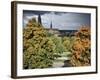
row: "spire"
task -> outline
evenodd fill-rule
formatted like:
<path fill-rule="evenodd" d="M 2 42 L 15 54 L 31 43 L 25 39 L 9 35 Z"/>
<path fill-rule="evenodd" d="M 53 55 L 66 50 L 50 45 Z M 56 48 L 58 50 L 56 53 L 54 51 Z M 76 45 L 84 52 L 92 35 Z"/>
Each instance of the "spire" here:
<path fill-rule="evenodd" d="M 51 20 L 50 29 L 52 29 L 52 22 Z"/>
<path fill-rule="evenodd" d="M 41 15 L 39 13 L 38 17 L 38 21 L 41 25 L 42 24 L 41 19 Z"/>

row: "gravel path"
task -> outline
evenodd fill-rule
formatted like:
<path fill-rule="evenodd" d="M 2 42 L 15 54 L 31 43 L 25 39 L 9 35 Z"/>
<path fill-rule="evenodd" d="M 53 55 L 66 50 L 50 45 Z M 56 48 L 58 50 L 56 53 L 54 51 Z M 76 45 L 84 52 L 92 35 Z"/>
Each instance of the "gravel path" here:
<path fill-rule="evenodd" d="M 53 63 L 53 67 L 56 67 L 54 68 L 59 67 L 71 67 L 71 63 L 70 65 L 69 60 L 70 58 L 66 56 L 72 52 L 65 52 L 61 54 L 61 57 L 58 57 Z"/>

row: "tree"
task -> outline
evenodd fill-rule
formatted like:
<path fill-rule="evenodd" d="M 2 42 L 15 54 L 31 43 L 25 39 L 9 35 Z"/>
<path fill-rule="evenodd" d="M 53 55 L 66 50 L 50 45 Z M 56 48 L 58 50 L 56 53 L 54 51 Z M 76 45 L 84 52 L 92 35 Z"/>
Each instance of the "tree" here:
<path fill-rule="evenodd" d="M 46 68 L 51 66 L 52 68 L 53 61 L 55 57 L 53 53 L 54 53 L 55 47 L 55 45 L 54 45 L 52 40 L 49 38 L 48 38 L 46 33 L 47 33 L 46 31 L 40 23 L 36 22 L 35 18 L 34 18 L 30 20 L 29 20 L 28 24 L 26 26 L 23 30 L 23 68 L 26 69 L 42 68 Z"/>
<path fill-rule="evenodd" d="M 65 51 L 65 48 L 62 43 L 62 38 L 61 37 L 53 36 L 51 37 L 50 37 L 55 45 L 55 53 L 61 54 L 62 53 Z"/>
<path fill-rule="evenodd" d="M 72 37 L 66 37 L 68 36 L 64 37 L 63 38 L 63 42 L 62 43 L 65 48 L 66 53 L 67 51 L 71 51 L 73 42 Z"/>
<path fill-rule="evenodd" d="M 74 43 L 73 42 L 72 51 L 73 54 L 71 59 L 70 62 L 73 66 L 87 66 L 91 65 L 91 57 L 90 59 L 91 53 L 91 44 L 90 35 L 91 37 L 90 32 L 90 27 L 84 27 L 86 26 L 81 27 L 78 31 L 78 32 L 75 33 L 76 37 L 76 39 Z"/>

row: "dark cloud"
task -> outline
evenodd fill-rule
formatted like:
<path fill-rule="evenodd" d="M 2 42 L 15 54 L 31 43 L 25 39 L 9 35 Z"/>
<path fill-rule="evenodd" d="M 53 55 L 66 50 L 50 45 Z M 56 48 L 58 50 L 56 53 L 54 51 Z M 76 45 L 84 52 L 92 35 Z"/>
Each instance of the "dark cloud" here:
<path fill-rule="evenodd" d="M 36 11 L 31 10 L 33 11 L 28 10 L 24 10 L 23 13 L 23 18 L 25 21 L 23 22 L 27 22 L 29 18 L 31 18 L 35 16 L 35 17 L 39 15 L 40 13 L 41 16 L 43 25 L 47 27 L 50 27 L 50 23 L 52 22 L 53 28 L 66 29 L 77 29 L 82 25 L 92 26 L 91 25 L 91 14 L 87 13 L 81 13 L 69 12 L 65 12 L 51 11 L 38 11 L 34 10 Z"/>

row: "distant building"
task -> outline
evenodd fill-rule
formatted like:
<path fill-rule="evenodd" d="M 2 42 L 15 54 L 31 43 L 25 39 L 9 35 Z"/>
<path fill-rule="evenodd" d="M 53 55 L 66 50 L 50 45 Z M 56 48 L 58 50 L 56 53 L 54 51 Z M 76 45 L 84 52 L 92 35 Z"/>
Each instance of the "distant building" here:
<path fill-rule="evenodd" d="M 68 36 L 74 36 L 74 35 L 77 30 L 60 30 L 56 28 L 53 28 L 52 22 L 51 20 L 50 27 L 51 28 L 45 28 L 49 33 L 55 36 L 61 37 Z M 38 21 L 41 23 L 41 17 L 39 16 L 38 20 L 39 19 Z"/>

